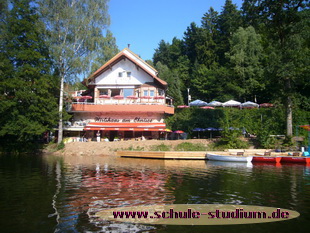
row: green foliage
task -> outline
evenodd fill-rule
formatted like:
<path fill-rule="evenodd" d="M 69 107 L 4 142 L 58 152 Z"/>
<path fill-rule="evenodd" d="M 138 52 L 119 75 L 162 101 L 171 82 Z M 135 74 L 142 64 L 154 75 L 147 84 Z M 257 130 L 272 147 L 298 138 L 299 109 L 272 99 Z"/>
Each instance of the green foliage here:
<path fill-rule="evenodd" d="M 310 55 L 309 45 L 310 37 L 309 29 L 310 25 L 309 21 L 310 17 L 309 4 L 305 0 L 297 1 L 243 0 L 242 13 L 231 0 L 227 0 L 220 13 L 211 8 L 202 16 L 201 27 L 192 22 L 186 29 L 182 40 L 174 39 L 172 45 L 162 40 L 154 56 L 154 61 L 168 67 L 171 73 L 175 72 L 180 79 L 170 79 L 169 84 L 178 94 L 173 95 L 178 103 L 187 102 L 187 88 L 191 89 L 192 100 L 199 99 L 209 102 L 213 100 L 224 101 L 234 99 L 243 102 L 256 100 L 260 103 L 270 102 L 275 104 L 279 107 L 273 112 L 259 110 L 258 116 L 255 109 L 253 117 L 244 110 L 240 115 L 244 115 L 253 123 L 253 118 L 262 123 L 249 124 L 247 127 L 267 143 L 269 137 L 263 136 L 276 132 L 284 134 L 287 127 L 287 134 L 291 134 L 292 128 L 301 120 L 296 116 L 295 111 L 304 110 L 309 111 L 310 89 L 309 79 Z M 178 115 L 166 122 L 178 129 L 188 130 L 197 126 L 195 118 L 188 114 L 187 110 L 180 112 L 176 110 Z M 240 122 L 245 122 L 238 115 L 234 116 Z M 201 125 L 206 125 L 201 117 Z M 302 122 L 309 123 L 309 118 Z M 290 117 L 293 111 L 293 118 Z M 182 96 L 180 101 L 180 91 Z"/>
<path fill-rule="evenodd" d="M 97 67 L 95 63 L 105 61 L 111 57 L 117 50 L 114 37 L 110 31 L 106 31 L 106 35 L 103 34 L 106 27 L 109 23 L 109 15 L 107 12 L 107 0 L 83 0 L 77 1 L 55 0 L 41 0 L 39 3 L 39 10 L 42 20 L 48 27 L 48 33 L 44 34 L 46 40 L 49 44 L 50 53 L 55 61 L 54 65 L 60 76 L 64 76 L 67 82 L 73 79 L 79 74 L 85 74 L 87 77 L 91 71 Z M 90 64 L 95 65 L 91 68 Z"/>
<path fill-rule="evenodd" d="M 156 65 L 156 69 L 157 69 L 159 73 L 159 77 L 167 82 L 169 87 L 167 94 L 172 97 L 173 97 L 175 106 L 184 104 L 183 103 L 182 94 L 181 96 L 181 91 L 180 87 L 182 86 L 182 82 L 178 75 L 178 73 L 174 70 L 169 69 L 166 65 L 164 65 L 160 62 L 159 61 Z"/>
<path fill-rule="evenodd" d="M 217 26 L 218 34 L 219 35 L 217 39 L 218 45 L 219 62 L 224 65 L 227 61 L 225 55 L 225 53 L 229 51 L 230 49 L 229 41 L 230 37 L 242 24 L 241 12 L 237 9 L 237 5 L 233 4 L 231 0 L 226 0 L 221 13 L 218 17 L 218 22 Z"/>
<path fill-rule="evenodd" d="M 0 122 L 1 126 L 0 131 L 0 140 L 6 147 L 10 146 L 15 148 L 20 148 L 21 151 L 26 150 L 24 143 L 36 145 L 38 141 L 46 131 L 51 130 L 56 123 L 58 117 L 57 110 L 57 101 L 54 95 L 55 85 L 54 77 L 51 74 L 51 67 L 52 63 L 48 53 L 48 49 L 47 45 L 43 39 L 42 34 L 45 30 L 44 26 L 39 20 L 36 9 L 32 5 L 32 1 L 28 0 L 12 1 L 12 3 L 3 16 L 4 18 L 0 24 L 3 31 L 0 48 L 0 59 L 2 62 L 0 66 L 0 98 L 1 102 L 0 109 Z"/>
<path fill-rule="evenodd" d="M 61 150 L 65 148 L 65 146 L 64 141 L 62 141 L 58 144 L 57 145 L 57 150 Z"/>
<path fill-rule="evenodd" d="M 223 116 L 219 121 L 220 126 L 223 130 L 221 134 L 222 136 L 220 140 L 216 142 L 216 147 L 227 149 L 229 148 L 234 149 L 244 148 L 248 148 L 249 145 L 245 142 L 240 139 L 241 135 L 241 132 L 240 127 L 242 123 L 240 125 L 240 120 L 241 120 L 239 116 L 233 114 L 237 112 L 232 109 L 228 108 L 223 111 Z"/>
<path fill-rule="evenodd" d="M 107 31 L 105 38 L 103 31 L 109 23 L 109 16 L 107 12 L 107 0 L 82 0 L 78 1 L 56 0 L 42 0 L 38 2 L 39 4 L 39 10 L 41 18 L 47 27 L 48 33 L 43 34 L 49 46 L 49 52 L 53 60 L 54 69 L 59 77 L 60 82 L 59 107 L 58 139 L 58 143 L 62 142 L 63 132 L 63 105 L 64 82 L 69 82 L 76 79 L 76 76 L 80 75 L 89 76 L 89 73 L 98 67 L 97 63 L 106 60 L 117 50 L 114 39 L 111 32 Z"/>
<path fill-rule="evenodd" d="M 113 57 L 113 56 L 119 52 L 119 50 L 116 44 L 116 40 L 113 35 L 111 31 L 107 30 L 107 31 L 104 37 L 100 38 L 97 49 L 92 55 L 93 56 L 91 66 L 91 70 L 88 72 L 90 73 L 94 72 Z M 88 75 L 88 73 L 85 74 Z"/>
<path fill-rule="evenodd" d="M 222 137 L 221 143 L 216 144 L 220 147 L 243 148 L 248 146 L 242 139 L 242 134 L 245 129 L 246 133 L 246 136 L 255 135 L 259 147 L 268 148 L 274 148 L 275 141 L 270 135 L 285 135 L 285 109 L 280 106 L 276 108 L 243 109 L 242 110 L 234 108 L 218 108 L 213 110 L 209 110 L 192 107 L 185 109 L 176 109 L 176 113 L 172 116 L 167 118 L 166 121 L 167 126 L 172 129 L 179 129 L 189 133 L 189 138 L 197 137 L 197 132 L 191 131 L 195 128 L 206 128 L 211 127 L 225 129 L 222 131 L 212 131 L 213 139 L 215 135 Z M 310 117 L 309 112 L 299 110 L 294 113 L 294 118 L 297 119 L 294 128 L 299 125 L 308 124 Z M 298 135 L 307 138 L 307 131 L 300 128 L 298 131 Z M 200 137 L 210 137 L 210 132 L 200 132 Z M 228 130 L 231 127 L 240 129 L 238 130 Z"/>
<path fill-rule="evenodd" d="M 275 148 L 276 142 L 277 141 L 275 137 L 270 137 L 268 133 L 265 132 L 260 134 L 259 133 L 258 138 L 260 143 L 262 147 L 267 149 L 270 148 Z"/>
<path fill-rule="evenodd" d="M 58 144 L 52 141 L 50 142 L 45 146 L 45 150 L 49 152 L 56 152 L 58 149 Z"/>
<path fill-rule="evenodd" d="M 287 150 L 291 150 L 296 148 L 293 148 L 296 146 L 294 142 L 293 141 L 292 137 L 288 136 L 283 140 L 283 147 L 287 148 Z"/>
<path fill-rule="evenodd" d="M 128 148 L 124 150 L 137 151 L 144 151 L 144 147 L 136 146 L 138 147 L 131 146 Z"/>
<path fill-rule="evenodd" d="M 222 138 L 218 141 L 215 143 L 215 147 L 221 149 L 245 149 L 249 147 L 249 145 L 247 142 L 240 139 L 240 133 L 239 133 L 235 131 L 228 131 L 227 129 L 227 132 L 224 132 Z"/>
<path fill-rule="evenodd" d="M 166 145 L 162 143 L 163 144 L 155 145 L 151 146 L 151 149 L 149 150 L 154 151 L 170 151 L 171 149 L 172 148 L 168 145 Z"/>
<path fill-rule="evenodd" d="M 236 75 L 235 80 L 235 85 L 240 87 L 239 92 L 239 97 L 242 96 L 249 98 L 259 93 L 259 90 L 263 89 L 264 84 L 262 81 L 263 70 L 262 61 L 263 56 L 262 51 L 263 51 L 262 46 L 260 42 L 260 35 L 257 34 L 252 26 L 245 29 L 241 27 L 235 32 L 231 38 L 230 43 L 231 47 L 229 52 L 225 54 L 229 58 L 232 68 Z"/>
<path fill-rule="evenodd" d="M 194 143 L 185 142 L 178 144 L 175 148 L 176 151 L 206 151 L 206 146 L 205 148 L 204 144 L 200 143 Z"/>

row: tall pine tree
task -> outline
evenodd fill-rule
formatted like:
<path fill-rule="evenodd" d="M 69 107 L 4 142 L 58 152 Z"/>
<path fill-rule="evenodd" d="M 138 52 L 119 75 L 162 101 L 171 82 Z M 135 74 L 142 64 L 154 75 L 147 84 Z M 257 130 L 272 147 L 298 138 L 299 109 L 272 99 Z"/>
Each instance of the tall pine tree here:
<path fill-rule="evenodd" d="M 238 10 L 236 5 L 232 3 L 232 0 L 226 0 L 222 11 L 218 18 L 218 23 L 217 27 L 219 32 L 218 31 L 219 34 L 216 40 L 217 44 L 218 42 L 217 48 L 217 52 L 219 56 L 219 60 L 221 65 L 225 65 L 227 61 L 225 55 L 225 53 L 229 51 L 229 40 L 232 35 L 242 24 L 241 12 Z"/>
<path fill-rule="evenodd" d="M 18 145 L 25 148 L 25 143 L 32 143 L 41 138 L 44 132 L 51 129 L 57 121 L 57 101 L 52 94 L 55 88 L 55 84 L 53 78 L 50 74 L 51 61 L 48 55 L 48 50 L 42 37 L 44 30 L 44 26 L 40 21 L 33 3 L 31 0 L 14 0 L 2 11 L 1 18 L 1 28 L 3 32 L 1 37 L 0 54 L 2 62 L 0 68 L 0 97 L 1 101 L 0 110 L 0 138 L 2 146 L 7 145 Z"/>

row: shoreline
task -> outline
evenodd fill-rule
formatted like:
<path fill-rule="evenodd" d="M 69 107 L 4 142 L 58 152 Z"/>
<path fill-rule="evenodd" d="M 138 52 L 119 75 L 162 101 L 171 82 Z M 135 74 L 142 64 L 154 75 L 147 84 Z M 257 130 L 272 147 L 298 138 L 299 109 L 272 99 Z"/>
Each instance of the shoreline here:
<path fill-rule="evenodd" d="M 145 151 L 150 151 L 152 146 L 160 145 L 163 144 L 167 146 L 171 147 L 171 151 L 179 144 L 186 142 L 196 144 L 201 143 L 206 147 L 215 141 L 207 139 L 188 139 L 186 140 L 156 140 L 134 141 L 130 141 L 96 142 L 73 142 L 65 144 L 65 148 L 58 151 L 52 152 L 45 150 L 44 154 L 49 154 L 59 156 L 71 156 L 75 155 L 86 156 L 101 156 L 103 155 L 116 156 L 116 151 L 121 150 L 127 150 L 130 148 L 134 148 L 134 149 L 138 148 Z"/>

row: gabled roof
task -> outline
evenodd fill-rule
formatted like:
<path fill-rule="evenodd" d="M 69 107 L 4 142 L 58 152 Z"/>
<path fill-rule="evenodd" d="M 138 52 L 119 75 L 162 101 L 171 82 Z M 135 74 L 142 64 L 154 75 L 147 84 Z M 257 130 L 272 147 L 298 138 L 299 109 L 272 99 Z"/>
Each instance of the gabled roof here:
<path fill-rule="evenodd" d="M 125 48 L 117 54 L 115 56 L 102 66 L 84 81 L 85 82 L 86 80 L 88 84 L 101 74 L 112 67 L 114 65 L 124 58 L 126 58 L 132 62 L 137 66 L 143 70 L 152 77 L 163 86 L 167 86 L 166 82 L 157 77 L 157 70 L 148 64 L 142 59 L 137 55 L 127 48 Z"/>

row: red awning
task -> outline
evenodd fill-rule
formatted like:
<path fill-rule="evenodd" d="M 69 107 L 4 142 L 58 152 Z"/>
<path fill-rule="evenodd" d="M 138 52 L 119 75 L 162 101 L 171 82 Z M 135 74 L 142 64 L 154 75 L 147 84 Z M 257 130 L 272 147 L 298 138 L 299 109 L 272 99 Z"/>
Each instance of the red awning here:
<path fill-rule="evenodd" d="M 114 131 L 165 131 L 165 129 L 163 128 L 107 128 L 91 127 L 84 127 L 84 130 L 97 130 Z"/>
<path fill-rule="evenodd" d="M 84 130 L 107 130 L 126 131 L 165 131 L 166 125 L 165 123 L 116 123 L 106 122 L 108 123 L 102 122 L 91 122 L 86 127 L 85 125 Z"/>
<path fill-rule="evenodd" d="M 309 131 L 310 131 L 310 125 L 303 125 L 298 127 L 301 127 Z"/>

